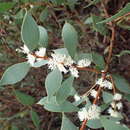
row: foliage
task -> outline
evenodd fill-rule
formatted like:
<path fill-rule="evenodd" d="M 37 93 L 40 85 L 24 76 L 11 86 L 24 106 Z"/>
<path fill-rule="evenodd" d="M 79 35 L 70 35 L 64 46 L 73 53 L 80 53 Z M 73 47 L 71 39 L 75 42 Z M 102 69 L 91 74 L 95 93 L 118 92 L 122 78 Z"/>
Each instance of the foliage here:
<path fill-rule="evenodd" d="M 75 15 L 75 20 L 71 15 L 76 12 L 76 7 L 82 4 L 77 0 L 47 0 L 34 2 L 34 0 L 22 0 L 19 2 L 1 2 L 0 7 L 0 13 L 3 21 L 1 22 L 5 27 L 9 25 L 3 24 L 7 19 L 10 24 L 10 28 L 18 31 L 19 36 L 21 31 L 21 40 L 19 40 L 17 35 L 12 38 L 5 37 L 5 32 L 1 29 L 1 46 L 6 46 L 7 49 L 11 47 L 11 55 L 10 59 L 14 60 L 17 56 L 17 60 L 12 63 L 16 63 L 7 68 L 1 77 L 0 83 L 1 91 L 6 90 L 9 86 L 13 92 L 12 94 L 27 111 L 23 114 L 19 113 L 17 117 L 23 118 L 27 115 L 29 115 L 36 129 L 42 129 L 40 123 L 41 122 L 39 113 L 34 109 L 38 104 L 48 111 L 61 113 L 62 117 L 61 130 L 77 130 L 81 127 L 74 123 L 69 118 L 68 113 L 76 112 L 83 126 L 82 130 L 86 127 L 94 129 L 103 128 L 106 130 L 128 130 L 129 128 L 125 125 L 120 123 L 121 119 L 123 119 L 122 109 L 122 104 L 123 98 L 130 101 L 130 86 L 127 80 L 119 74 L 109 73 L 112 57 L 113 43 L 115 39 L 115 26 L 124 27 L 124 20 L 127 22 L 130 10 L 130 3 L 128 3 L 118 12 L 114 15 L 108 18 L 103 17 L 106 13 L 104 15 L 90 14 L 86 17 L 82 19 Z M 93 34 L 99 34 L 102 39 L 108 37 L 110 45 L 106 56 L 102 53 L 91 51 L 87 48 L 83 51 L 80 43 L 85 35 L 85 29 L 87 28 L 91 29 Z M 97 79 L 92 79 L 93 83 L 92 87 L 81 95 L 77 94 L 80 92 L 76 88 L 75 81 L 80 79 L 80 71 L 90 71 Z M 37 98 L 30 93 L 26 93 L 20 90 L 24 88 L 24 85 L 30 86 L 31 82 L 35 87 L 35 83 L 39 85 L 42 81 L 42 88 L 46 90 L 46 96 L 40 97 L 41 99 Z M 30 74 L 33 70 L 37 71 L 41 68 L 42 69 L 38 72 L 38 76 L 44 71 L 46 71 L 46 77 L 45 75 L 39 80 L 35 82 L 35 78 L 38 79 L 37 74 L 36 77 Z M 83 8 L 87 9 L 92 6 L 96 6 L 98 4 L 104 4 L 104 2 L 100 0 L 93 0 L 86 6 Z M 12 122 L 7 122 L 11 124 L 8 129 L 14 130 L 21 129 L 21 126 L 13 124 Z M 126 53 L 130 54 L 129 51 L 123 51 L 115 58 L 118 58 Z M 7 58 L 2 57 L 8 61 L 8 55 L 3 50 L 1 54 L 6 56 Z M 11 14 L 8 10 L 14 11 L 15 15 Z M 13 43 L 18 41 L 18 45 Z M 129 26 L 124 29 L 129 29 Z M 103 10 L 99 10 L 103 12 L 106 8 Z M 16 118 L 14 117 L 10 119 Z"/>

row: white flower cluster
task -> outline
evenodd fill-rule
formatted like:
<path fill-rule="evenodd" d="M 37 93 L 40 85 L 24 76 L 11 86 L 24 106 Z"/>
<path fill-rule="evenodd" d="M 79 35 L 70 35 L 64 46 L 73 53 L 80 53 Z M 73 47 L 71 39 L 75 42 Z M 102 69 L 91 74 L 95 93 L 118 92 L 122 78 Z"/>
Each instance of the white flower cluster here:
<path fill-rule="evenodd" d="M 29 64 L 33 67 L 35 62 L 37 61 L 44 60 L 41 58 L 37 58 L 33 55 L 31 53 L 29 49 L 25 44 L 24 46 L 19 49 L 16 49 L 16 51 L 21 52 L 27 55 L 27 59 Z M 46 53 L 46 48 L 41 47 L 40 49 L 39 47 L 39 50 L 35 52 L 36 55 L 40 57 L 44 57 Z"/>
<path fill-rule="evenodd" d="M 77 66 L 76 68 L 76 66 L 73 65 L 75 62 L 71 57 L 64 54 L 56 53 L 52 53 L 51 56 L 51 58 L 48 58 L 48 63 L 47 61 L 48 67 L 49 69 L 53 70 L 57 68 L 62 72 L 66 74 L 68 72 L 70 72 L 72 76 L 76 77 L 77 78 L 79 77 L 77 67 L 81 67 L 86 67 L 90 65 L 91 63 L 91 61 L 87 59 L 83 59 L 78 61 Z M 19 49 L 16 50 L 20 52 L 21 52 L 27 55 L 28 64 L 29 62 L 32 67 L 33 67 L 35 62 L 38 61 L 43 60 L 44 55 L 45 57 L 46 52 L 46 48 L 41 47 L 40 49 L 33 54 L 30 52 L 29 48 L 25 45 Z"/>
<path fill-rule="evenodd" d="M 95 89 L 92 89 L 90 93 L 91 96 L 95 98 L 96 98 L 97 92 Z"/>
<path fill-rule="evenodd" d="M 91 63 L 92 62 L 88 59 L 87 58 L 79 60 L 77 64 L 79 68 L 80 67 L 86 67 L 90 65 Z"/>
<path fill-rule="evenodd" d="M 75 101 L 78 101 L 82 98 L 77 94 L 75 94 L 74 97 Z"/>
<path fill-rule="evenodd" d="M 94 104 L 90 106 L 88 110 L 87 111 L 85 107 L 81 109 L 82 110 L 78 112 L 78 116 L 81 122 L 82 121 L 87 119 L 88 120 L 99 119 L 100 117 L 101 110 L 99 106 L 98 108 L 98 106 Z"/>
<path fill-rule="evenodd" d="M 115 117 L 119 117 L 120 115 L 121 114 L 117 111 L 121 109 L 122 109 L 123 105 L 120 101 L 122 99 L 122 95 L 118 93 L 116 93 L 113 98 L 113 100 L 111 104 L 111 106 L 108 110 L 108 112 L 111 116 Z"/>
<path fill-rule="evenodd" d="M 67 56 L 64 54 L 54 53 L 50 55 L 53 57 L 49 59 L 48 64 L 49 69 L 54 70 L 56 68 L 57 68 L 62 72 L 66 74 L 68 72 L 72 73 L 70 74 L 77 78 L 79 77 L 78 73 L 79 73 L 76 67 L 72 65 L 76 62 L 69 56 Z M 83 66 L 82 67 L 90 65 L 90 63 L 88 64 L 86 59 L 85 59 L 85 63 L 84 60 L 81 61 L 84 62 L 84 63 L 82 63 L 79 61 L 81 63 L 77 64 L 81 66 L 79 67 Z"/>
<path fill-rule="evenodd" d="M 98 85 L 100 85 L 100 87 L 105 88 L 112 90 L 112 83 L 109 81 L 105 79 L 104 81 L 103 78 L 101 78 L 97 80 L 96 83 Z"/>

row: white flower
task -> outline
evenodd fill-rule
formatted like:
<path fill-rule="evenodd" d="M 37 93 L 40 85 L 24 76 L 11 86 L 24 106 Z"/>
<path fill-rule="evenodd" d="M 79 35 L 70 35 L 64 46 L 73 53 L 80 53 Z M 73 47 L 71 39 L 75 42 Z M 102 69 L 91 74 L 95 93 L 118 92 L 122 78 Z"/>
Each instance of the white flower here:
<path fill-rule="evenodd" d="M 22 48 L 21 46 L 19 52 L 21 52 L 25 54 L 29 54 L 30 51 L 28 47 L 24 44 L 24 46 Z"/>
<path fill-rule="evenodd" d="M 74 60 L 69 56 L 67 56 L 64 60 L 64 65 L 67 66 L 71 66 L 74 62 Z"/>
<path fill-rule="evenodd" d="M 123 106 L 121 102 L 120 102 L 116 104 L 117 109 L 120 110 Z"/>
<path fill-rule="evenodd" d="M 91 96 L 95 98 L 96 98 L 97 92 L 94 88 L 90 93 Z"/>
<path fill-rule="evenodd" d="M 111 102 L 111 106 L 112 108 L 116 108 L 116 103 L 115 102 Z"/>
<path fill-rule="evenodd" d="M 39 50 L 35 52 L 36 55 L 42 57 L 44 57 L 46 53 L 46 48 L 41 47 L 40 49 L 39 47 Z"/>
<path fill-rule="evenodd" d="M 60 71 L 65 73 L 65 75 L 68 71 L 68 69 L 67 71 L 63 64 L 57 64 L 57 66 Z"/>
<path fill-rule="evenodd" d="M 29 54 L 27 55 L 28 63 L 30 63 L 31 66 L 33 66 L 35 62 L 36 59 L 33 55 Z"/>
<path fill-rule="evenodd" d="M 120 113 L 116 111 L 114 111 L 111 107 L 110 109 L 109 107 L 108 112 L 110 115 L 110 116 L 115 117 L 119 117 L 120 115 Z"/>
<path fill-rule="evenodd" d="M 118 93 L 116 93 L 113 98 L 113 100 L 118 101 L 122 99 L 122 95 Z"/>
<path fill-rule="evenodd" d="M 98 107 L 98 106 L 94 104 L 90 106 L 88 110 L 85 109 L 87 108 L 82 108 L 82 110 L 78 112 L 78 116 L 81 121 L 86 120 L 84 119 L 90 120 L 95 119 L 99 119 L 100 117 L 99 118 L 101 111 L 100 107 Z"/>
<path fill-rule="evenodd" d="M 112 83 L 111 82 L 107 80 L 104 80 L 101 78 L 97 80 L 96 83 L 98 85 L 100 85 L 100 87 L 106 88 L 111 90 L 112 88 Z"/>
<path fill-rule="evenodd" d="M 79 73 L 77 69 L 77 68 L 71 66 L 69 69 L 71 73 L 71 75 L 77 78 L 79 77 L 78 73 Z"/>
<path fill-rule="evenodd" d="M 91 61 L 90 60 L 85 58 L 86 59 L 79 60 L 78 63 L 78 67 L 86 67 L 90 65 L 91 63 Z"/>
<path fill-rule="evenodd" d="M 58 63 L 64 63 L 65 58 L 66 60 L 66 55 L 63 54 L 53 53 L 51 55 L 54 61 Z"/>
<path fill-rule="evenodd" d="M 52 58 L 50 60 L 49 58 L 48 64 L 48 68 L 52 70 L 53 70 L 57 67 L 61 72 L 67 73 L 68 71 L 64 66 L 64 61 L 66 57 L 65 55 L 61 54 L 53 54 L 55 53 L 51 54 Z"/>
<path fill-rule="evenodd" d="M 83 108 L 82 109 L 82 110 L 78 112 L 78 116 L 81 122 L 82 121 L 84 120 L 87 119 L 86 114 L 87 116 L 87 111 L 85 107 Z"/>
<path fill-rule="evenodd" d="M 81 99 L 79 95 L 77 94 L 75 94 L 74 97 L 75 101 L 79 101 Z"/>

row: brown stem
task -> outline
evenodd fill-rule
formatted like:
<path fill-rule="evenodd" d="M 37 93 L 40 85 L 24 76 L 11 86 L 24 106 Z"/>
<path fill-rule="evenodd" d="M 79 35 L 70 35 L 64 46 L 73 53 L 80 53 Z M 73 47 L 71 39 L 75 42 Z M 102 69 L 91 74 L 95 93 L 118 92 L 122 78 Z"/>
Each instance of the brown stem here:
<path fill-rule="evenodd" d="M 86 120 L 88 119 L 84 120 L 80 129 L 80 130 L 84 130 L 86 126 L 86 124 L 88 120 Z"/>
<path fill-rule="evenodd" d="M 110 45 L 109 49 L 109 53 L 107 59 L 106 65 L 104 70 L 105 70 L 106 73 L 108 70 L 111 59 L 112 55 L 113 46 L 115 38 L 115 30 L 114 26 L 112 22 L 107 23 L 110 25 L 112 33 L 111 36 Z M 104 12 L 107 18 L 108 16 L 109 18 L 109 15 L 105 7 L 104 1 L 102 1 L 102 4 Z"/>
<path fill-rule="evenodd" d="M 85 70 L 97 73 L 97 74 L 101 74 L 102 73 L 97 70 L 92 68 L 84 67 L 75 67 L 79 70 Z"/>

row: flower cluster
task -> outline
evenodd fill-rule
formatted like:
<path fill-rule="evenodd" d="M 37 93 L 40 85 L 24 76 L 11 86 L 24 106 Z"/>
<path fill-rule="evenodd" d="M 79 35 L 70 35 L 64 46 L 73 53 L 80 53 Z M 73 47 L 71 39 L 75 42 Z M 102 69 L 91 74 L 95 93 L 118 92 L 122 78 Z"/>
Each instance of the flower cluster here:
<path fill-rule="evenodd" d="M 33 67 L 35 62 L 38 61 L 42 60 L 42 58 L 38 58 L 35 56 L 31 54 L 31 52 L 27 46 L 25 45 L 19 49 L 18 49 L 15 51 L 21 52 L 27 55 L 27 60 L 29 64 Z M 35 55 L 37 55 L 39 57 L 44 57 L 46 53 L 46 48 L 41 47 L 40 49 L 39 47 L 39 50 L 35 52 Z"/>
<path fill-rule="evenodd" d="M 103 88 L 106 88 L 112 90 L 112 83 L 109 81 L 105 79 L 104 81 L 103 78 L 101 78 L 97 80 L 96 83 L 98 85 Z"/>
<path fill-rule="evenodd" d="M 123 106 L 120 100 L 122 99 L 122 95 L 118 93 L 114 94 L 114 95 L 112 103 L 111 101 L 111 106 L 108 110 L 108 113 L 113 117 L 119 117 L 120 115 L 120 113 L 118 111 L 122 109 Z"/>
<path fill-rule="evenodd" d="M 79 73 L 77 67 L 82 67 L 86 67 L 90 65 L 91 63 L 91 61 L 90 60 L 85 58 L 86 59 L 82 59 L 78 61 L 77 66 L 76 68 L 76 66 L 73 65 L 77 63 L 68 55 L 57 53 L 56 54 L 55 52 L 51 54 L 51 58 L 48 58 L 48 63 L 47 61 L 48 67 L 49 69 L 53 70 L 57 68 L 59 69 L 59 71 L 63 72 L 65 74 L 69 72 L 71 73 L 71 75 L 77 78 L 79 77 Z M 21 52 L 27 55 L 28 64 L 29 62 L 32 67 L 33 67 L 35 62 L 38 61 L 44 60 L 44 57 L 46 53 L 46 48 L 38 48 L 40 49 L 33 54 L 32 54 L 26 45 L 25 45 L 19 49 L 17 49 L 17 51 Z"/>
<path fill-rule="evenodd" d="M 99 119 L 101 111 L 100 107 L 98 107 L 98 106 L 94 104 L 92 105 L 88 108 L 88 111 L 85 107 L 81 109 L 82 110 L 78 112 L 78 116 L 81 122 L 82 121 L 87 119 L 88 120 Z"/>

